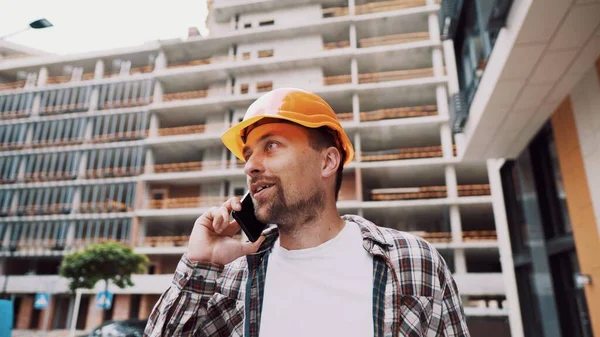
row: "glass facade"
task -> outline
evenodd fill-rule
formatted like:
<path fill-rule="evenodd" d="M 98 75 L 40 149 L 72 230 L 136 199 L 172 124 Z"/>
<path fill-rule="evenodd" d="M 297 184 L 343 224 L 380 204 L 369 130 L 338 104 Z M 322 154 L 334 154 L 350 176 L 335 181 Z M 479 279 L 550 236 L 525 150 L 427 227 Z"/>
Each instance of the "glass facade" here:
<path fill-rule="evenodd" d="M 521 153 L 517 159 L 506 163 L 501 170 L 514 263 L 525 335 L 537 337 L 561 336 L 566 337 L 591 337 L 592 333 L 583 291 L 575 286 L 574 278 L 579 269 L 568 210 L 566 206 L 566 198 L 551 127 L 548 123 L 532 141 L 526 150 Z"/>

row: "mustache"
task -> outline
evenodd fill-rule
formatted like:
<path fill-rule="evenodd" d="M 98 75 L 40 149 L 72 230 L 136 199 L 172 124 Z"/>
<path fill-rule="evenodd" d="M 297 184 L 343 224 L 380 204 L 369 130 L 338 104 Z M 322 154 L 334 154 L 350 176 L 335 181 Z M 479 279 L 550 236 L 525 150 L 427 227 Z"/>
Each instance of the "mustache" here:
<path fill-rule="evenodd" d="M 279 182 L 280 180 L 278 177 L 274 176 L 269 177 L 265 176 L 256 176 L 254 177 L 248 178 L 247 181 L 248 185 L 256 183 L 260 181 L 266 182 L 268 184 L 273 184 Z"/>

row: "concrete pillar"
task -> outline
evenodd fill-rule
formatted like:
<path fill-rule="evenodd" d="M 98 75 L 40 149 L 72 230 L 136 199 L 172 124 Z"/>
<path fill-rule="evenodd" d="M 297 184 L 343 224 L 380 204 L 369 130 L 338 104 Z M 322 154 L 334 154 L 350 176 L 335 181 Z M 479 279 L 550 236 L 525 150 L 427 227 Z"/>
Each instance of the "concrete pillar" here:
<path fill-rule="evenodd" d="M 37 85 L 38 87 L 45 86 L 46 83 L 48 78 L 48 69 L 45 67 L 40 68 L 40 69 L 37 81 Z"/>
<path fill-rule="evenodd" d="M 41 95 L 39 92 L 34 94 L 31 111 L 30 115 L 33 117 L 35 116 L 39 116 L 39 114 L 41 103 Z"/>
<path fill-rule="evenodd" d="M 354 141 L 355 159 L 358 163 L 359 162 L 362 160 L 361 147 L 361 140 L 360 133 L 358 132 L 356 132 L 354 136 Z"/>
<path fill-rule="evenodd" d="M 149 133 L 149 137 L 158 137 L 159 123 L 158 117 L 155 113 L 149 112 L 150 114 Z"/>
<path fill-rule="evenodd" d="M 360 122 L 360 104 L 359 97 L 357 93 L 354 93 L 352 97 L 352 103 L 353 121 L 356 122 Z"/>
<path fill-rule="evenodd" d="M 503 194 L 502 182 L 500 174 L 500 169 L 504 163 L 504 159 L 489 159 L 487 162 L 488 176 L 492 198 L 492 205 L 499 249 L 499 253 L 506 298 L 509 308 L 508 315 L 511 333 L 511 337 L 523 337 L 524 333 L 519 300 L 513 259 L 510 240 L 506 211 Z"/>
<path fill-rule="evenodd" d="M 436 41 L 440 41 L 440 32 L 439 19 L 437 14 L 430 14 L 428 17 L 428 21 L 429 35 L 430 39 Z"/>
<path fill-rule="evenodd" d="M 72 207 L 71 214 L 74 214 L 79 213 L 80 208 L 82 200 L 82 186 L 77 186 L 79 187 L 75 187 L 74 194 L 73 193 Z"/>
<path fill-rule="evenodd" d="M 444 76 L 445 74 L 444 63 L 443 58 L 443 54 L 441 50 L 435 47 L 432 51 L 432 58 L 433 72 L 434 76 Z"/>
<path fill-rule="evenodd" d="M 165 53 L 161 50 L 158 54 L 155 60 L 155 65 L 154 69 L 157 70 L 163 69 L 167 68 L 168 64 L 168 61 Z"/>
<path fill-rule="evenodd" d="M 451 158 L 453 157 L 452 138 L 450 127 L 447 123 L 441 124 L 440 131 L 441 142 L 443 157 L 446 158 Z"/>
<path fill-rule="evenodd" d="M 357 33 L 355 24 L 351 24 L 350 27 L 349 36 L 350 44 L 351 48 L 352 48 L 356 49 L 358 46 Z"/>
<path fill-rule="evenodd" d="M 95 299 L 95 294 L 90 299 L 88 307 L 87 318 L 85 328 L 86 330 L 90 330 L 100 325 L 103 321 L 103 309 L 99 308 L 96 304 Z"/>
<path fill-rule="evenodd" d="M 131 246 L 135 247 L 139 245 L 142 241 L 140 237 L 140 223 L 142 220 L 138 217 L 133 217 L 131 221 L 131 228 L 129 242 Z"/>
<path fill-rule="evenodd" d="M 113 304 L 114 308 L 113 315 L 113 320 L 125 320 L 129 318 L 130 311 L 131 295 L 127 294 L 120 294 L 114 295 Z"/>
<path fill-rule="evenodd" d="M 456 172 L 454 166 L 450 165 L 449 165 L 445 167 L 445 178 L 446 182 L 447 194 L 448 199 L 450 199 L 450 202 L 454 203 L 456 198 L 458 197 Z"/>
<path fill-rule="evenodd" d="M 80 161 L 78 167 L 77 175 L 77 179 L 83 179 L 85 176 L 86 171 L 87 167 L 88 153 L 87 151 L 82 151 L 80 158 Z"/>
<path fill-rule="evenodd" d="M 348 3 L 349 15 L 355 15 L 356 9 L 355 0 L 348 0 Z"/>
<path fill-rule="evenodd" d="M 71 221 L 68 226 L 68 228 L 65 243 L 66 249 L 72 249 L 74 244 L 75 236 L 75 222 L 73 221 Z"/>
<path fill-rule="evenodd" d="M 452 95 L 459 92 L 459 86 L 454 49 L 453 40 L 447 40 L 442 43 L 443 49 L 443 53 L 445 61 L 446 67 L 446 72 L 448 80 L 448 94 Z"/>
<path fill-rule="evenodd" d="M 34 310 L 33 306 L 34 302 L 34 295 L 26 295 L 21 298 L 21 302 L 19 310 L 17 314 L 17 317 L 15 329 L 20 330 L 29 329 L 30 324 L 33 310 Z"/>
<path fill-rule="evenodd" d="M 98 110 L 99 102 L 99 96 L 100 94 L 99 87 L 95 87 L 94 89 L 93 87 L 91 94 L 90 93 L 89 110 L 87 111 L 93 112 L 97 110 Z"/>
<path fill-rule="evenodd" d="M 55 296 L 50 296 L 50 299 L 47 308 L 42 310 L 39 321 L 38 326 L 38 330 L 43 330 L 50 331 L 52 327 L 52 323 L 56 307 L 56 300 Z"/>
<path fill-rule="evenodd" d="M 25 177 L 26 165 L 26 161 L 24 160 L 22 160 L 19 165 L 19 168 L 17 174 L 17 181 L 23 181 Z"/>
<path fill-rule="evenodd" d="M 104 62 L 101 60 L 97 60 L 96 63 L 94 71 L 94 78 L 97 79 L 101 79 L 104 77 L 105 67 Z"/>
<path fill-rule="evenodd" d="M 459 205 L 451 205 L 449 210 L 450 212 L 450 222 L 452 238 L 452 242 L 462 242 L 462 225 L 461 223 Z M 467 272 L 465 253 L 464 249 L 458 248 L 454 250 L 454 272 L 458 274 L 468 273 Z"/>
<path fill-rule="evenodd" d="M 354 57 L 351 62 L 351 83 L 354 84 L 358 84 L 358 66 L 357 61 Z"/>
<path fill-rule="evenodd" d="M 144 169 L 144 173 L 147 174 L 154 173 L 154 168 L 155 162 L 152 149 L 147 147 L 146 152 Z"/>
<path fill-rule="evenodd" d="M 163 90 L 161 82 L 157 81 L 155 81 L 154 89 L 153 94 L 153 103 L 157 103 L 162 102 L 163 94 Z"/>
<path fill-rule="evenodd" d="M 143 294 L 145 295 L 141 295 L 140 304 L 140 309 L 138 318 L 141 319 L 147 319 L 149 316 L 154 306 L 158 300 L 159 299 L 159 295 L 149 294 Z"/>

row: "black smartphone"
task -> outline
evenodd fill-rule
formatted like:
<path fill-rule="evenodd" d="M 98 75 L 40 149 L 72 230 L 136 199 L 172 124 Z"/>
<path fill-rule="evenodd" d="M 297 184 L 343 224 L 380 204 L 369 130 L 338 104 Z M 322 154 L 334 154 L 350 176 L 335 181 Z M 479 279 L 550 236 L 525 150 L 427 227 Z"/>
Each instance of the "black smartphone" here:
<path fill-rule="evenodd" d="M 253 202 L 249 191 L 242 197 L 241 202 L 242 207 L 241 211 L 232 211 L 232 217 L 234 218 L 246 235 L 251 242 L 256 242 L 260 236 L 262 232 L 268 225 L 258 220 L 255 215 Z"/>

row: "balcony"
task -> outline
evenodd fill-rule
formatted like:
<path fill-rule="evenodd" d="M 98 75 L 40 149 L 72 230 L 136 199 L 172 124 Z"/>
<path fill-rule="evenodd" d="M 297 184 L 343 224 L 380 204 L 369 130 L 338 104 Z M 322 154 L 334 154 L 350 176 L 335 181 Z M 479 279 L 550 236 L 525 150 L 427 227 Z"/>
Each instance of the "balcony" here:
<path fill-rule="evenodd" d="M 0 91 L 5 90 L 19 89 L 24 87 L 26 83 L 26 81 L 22 80 L 23 81 L 19 81 L 4 83 L 0 83 Z"/>
<path fill-rule="evenodd" d="M 37 148 L 51 147 L 64 146 L 78 145 L 83 143 L 83 137 L 78 137 L 76 138 L 51 139 L 43 140 L 32 140 L 31 144 L 27 146 L 23 145 L 22 144 L 20 148 L 26 147 Z"/>
<path fill-rule="evenodd" d="M 408 33 L 379 36 L 372 37 L 359 39 L 358 44 L 358 48 L 366 48 L 380 46 L 393 45 L 406 43 L 420 41 L 429 40 L 429 32 L 425 31 L 425 32 Z"/>
<path fill-rule="evenodd" d="M 0 120 L 7 119 L 11 119 L 28 117 L 31 111 L 33 104 L 33 100 L 34 94 L 30 92 L 28 93 L 12 94 L 4 95 L 0 95 Z"/>
<path fill-rule="evenodd" d="M 226 162 L 222 161 L 192 161 L 190 162 L 169 163 L 165 164 L 158 164 L 154 166 L 154 172 L 157 173 L 180 172 L 199 171 L 206 170 L 210 170 L 221 169 L 225 166 Z M 231 161 L 234 163 L 236 161 Z"/>
<path fill-rule="evenodd" d="M 338 49 L 349 48 L 351 44 L 350 45 L 350 41 L 346 40 L 344 41 L 324 42 L 323 45 L 323 49 L 326 50 L 333 50 Z"/>
<path fill-rule="evenodd" d="M 172 63 L 167 66 L 167 69 L 172 69 L 186 67 L 201 66 L 213 64 L 220 63 L 228 62 L 229 60 L 228 56 L 214 56 L 212 57 L 191 60 L 187 61 L 179 62 Z"/>
<path fill-rule="evenodd" d="M 16 215 L 22 216 L 44 215 L 48 215 L 67 214 L 71 213 L 72 204 L 68 203 L 58 203 L 54 204 L 28 205 L 18 205 L 17 208 Z"/>
<path fill-rule="evenodd" d="M 207 126 L 206 124 L 198 124 L 196 125 L 189 125 L 176 127 L 160 128 L 158 131 L 158 136 L 171 136 L 178 135 L 195 134 L 202 133 L 206 132 Z"/>
<path fill-rule="evenodd" d="M 187 100 L 193 99 L 206 98 L 208 95 L 208 91 L 210 90 L 195 90 L 193 91 L 189 91 L 170 93 L 164 94 L 162 99 L 166 102 L 170 101 Z"/>
<path fill-rule="evenodd" d="M 358 75 L 358 80 L 359 84 L 372 83 L 390 81 L 405 80 L 425 77 L 429 77 L 433 76 L 433 68 L 427 68 L 423 69 L 413 69 L 390 71 L 381 72 L 373 73 L 364 73 Z"/>
<path fill-rule="evenodd" d="M 430 116 L 434 116 L 438 114 L 437 107 L 436 105 L 428 105 L 424 106 L 403 107 L 380 109 L 372 111 L 364 112 L 360 112 L 360 119 L 362 122 L 383 120 L 388 119 L 409 118 Z"/>
<path fill-rule="evenodd" d="M 123 202 L 112 200 L 108 200 L 103 202 L 85 202 L 81 203 L 79 211 L 81 213 L 102 213 L 125 212 L 132 212 L 134 209 Z"/>
<path fill-rule="evenodd" d="M 192 197 L 177 197 L 161 199 L 158 200 L 154 199 L 150 200 L 149 209 L 168 209 L 189 208 L 206 207 L 210 207 L 221 204 L 228 200 L 231 197 L 211 196 L 196 196 Z"/>
<path fill-rule="evenodd" d="M 85 171 L 84 178 L 90 179 L 94 179 L 111 178 L 132 176 L 141 174 L 142 169 L 141 166 L 133 166 L 131 167 L 115 167 L 105 168 L 89 169 Z"/>
<path fill-rule="evenodd" d="M 371 200 L 376 201 L 401 200 L 427 199 L 442 198 L 447 198 L 447 186 L 425 186 L 423 187 L 393 188 L 388 188 L 374 189 L 370 191 L 371 195 Z M 458 197 L 473 196 L 479 196 L 490 195 L 491 193 L 489 184 L 476 184 L 472 185 L 458 185 Z"/>
<path fill-rule="evenodd" d="M 67 76 L 56 76 L 48 77 L 45 83 L 51 85 L 55 84 L 59 84 L 68 83 L 74 80 L 73 76 L 69 75 L 65 75 Z M 80 79 L 77 80 L 81 81 L 85 81 L 92 80 L 94 79 L 94 74 L 93 72 L 91 73 L 86 73 L 82 74 Z"/>
<path fill-rule="evenodd" d="M 31 172 L 25 173 L 24 181 L 29 183 L 30 182 L 58 181 L 63 180 L 72 180 L 77 178 L 77 172 L 71 171 L 72 172 L 64 171 L 56 171 L 52 172 Z"/>
<path fill-rule="evenodd" d="M 127 131 L 115 133 L 108 134 L 104 134 L 93 136 L 91 140 L 92 143 L 109 142 L 127 141 L 136 140 L 142 139 L 147 137 L 150 131 L 146 130 L 135 130 L 133 131 Z"/>
<path fill-rule="evenodd" d="M 392 0 L 390 1 L 379 1 L 369 2 L 362 4 L 358 1 L 355 10 L 356 15 L 375 13 L 398 10 L 408 8 L 421 6 L 425 6 L 425 0 Z M 349 7 L 331 7 L 329 8 L 324 8 L 322 12 L 323 18 L 329 18 L 345 16 L 349 15 Z"/>
<path fill-rule="evenodd" d="M 361 157 L 361 161 L 367 162 L 372 161 L 384 161 L 395 160 L 412 159 L 425 158 L 442 157 L 443 154 L 441 146 L 430 146 L 426 147 L 419 147 L 399 149 L 383 151 L 363 152 Z"/>
<path fill-rule="evenodd" d="M 461 234 L 463 242 L 469 242 L 492 241 L 497 241 L 497 236 L 495 230 L 489 230 L 487 231 L 483 230 L 481 231 L 463 231 Z M 422 238 L 427 241 L 431 243 L 448 243 L 452 242 L 452 232 L 436 232 L 416 231 L 412 231 L 408 233 L 410 233 L 414 235 Z"/>

